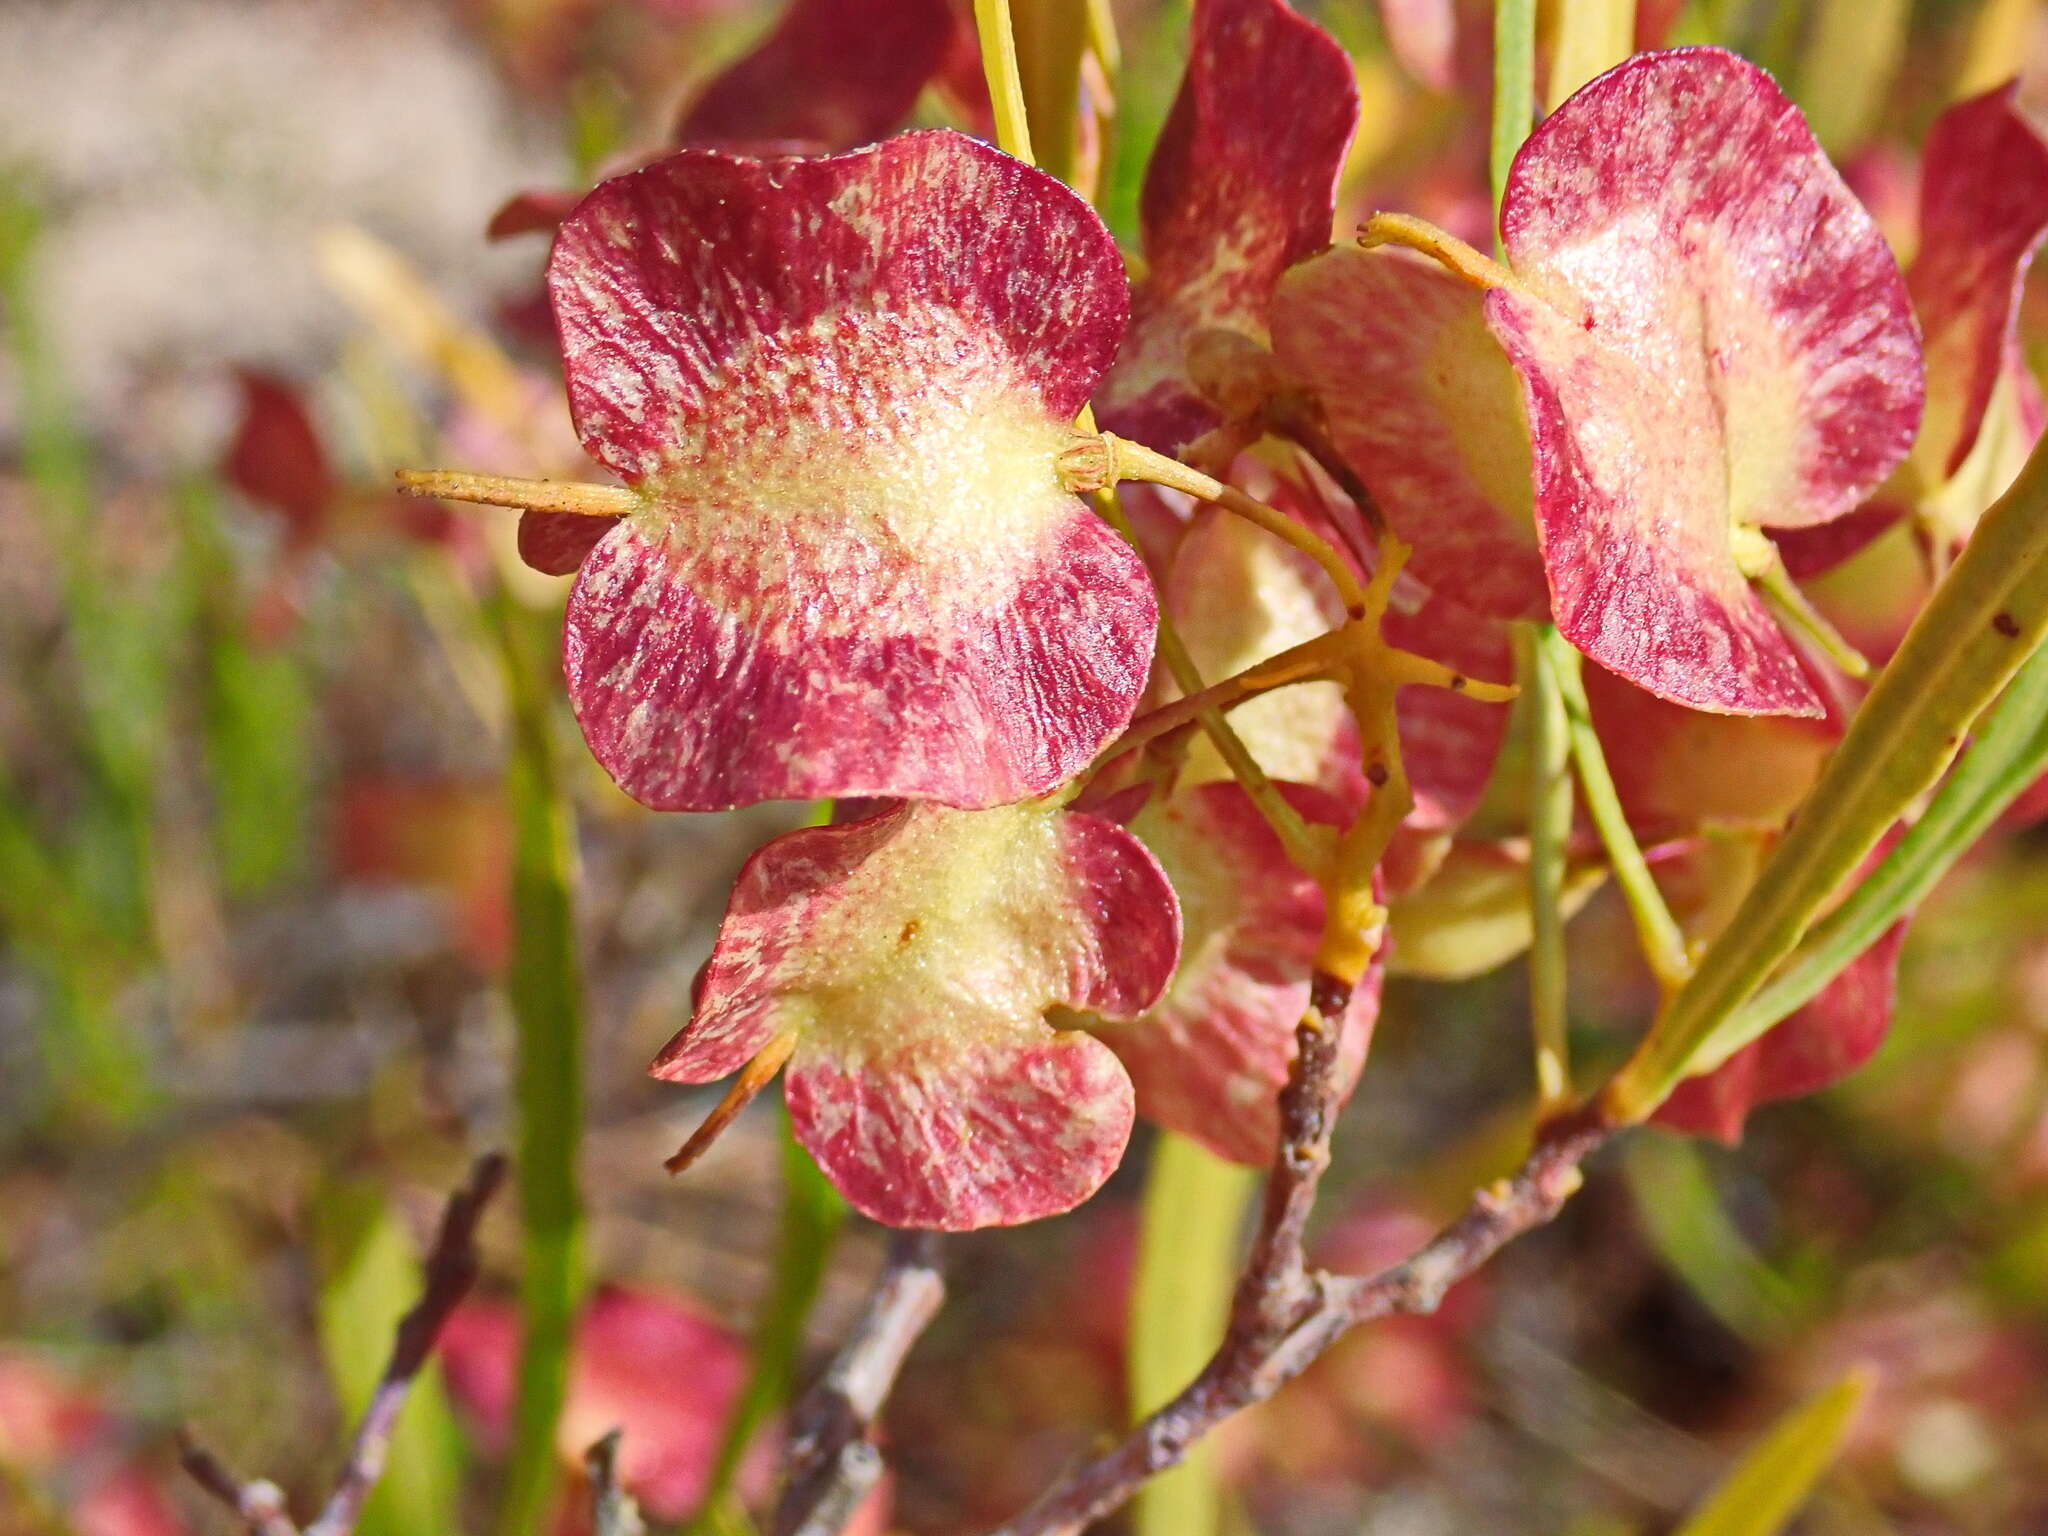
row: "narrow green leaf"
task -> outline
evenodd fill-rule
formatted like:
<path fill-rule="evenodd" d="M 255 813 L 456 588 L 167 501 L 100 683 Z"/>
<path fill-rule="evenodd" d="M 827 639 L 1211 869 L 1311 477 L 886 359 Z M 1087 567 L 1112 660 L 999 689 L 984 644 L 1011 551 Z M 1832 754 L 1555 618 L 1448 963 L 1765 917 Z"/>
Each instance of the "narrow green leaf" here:
<path fill-rule="evenodd" d="M 1854 1370 L 1814 1399 L 1784 1416 L 1745 1456 L 1676 1536 L 1778 1536 L 1803 1507 L 1838 1454 L 1856 1410 L 1870 1385 L 1868 1374 Z"/>
<path fill-rule="evenodd" d="M 2048 446 L 2038 446 L 2012 488 L 1988 512 L 1873 688 L 1789 829 L 1726 929 L 1718 936 L 1606 1094 L 1609 1112 L 1625 1123 L 1647 1117 L 1682 1077 L 1714 1068 L 1760 1033 L 1742 1009 L 1891 828 L 1932 788 L 1950 764 L 1979 714 L 2000 694 L 2048 632 Z"/>
<path fill-rule="evenodd" d="M 527 614 L 500 591 L 487 600 L 487 613 L 503 659 L 510 729 L 510 793 L 514 834 L 513 899 L 516 936 L 506 985 L 516 1026 L 517 1176 L 523 1232 L 522 1341 L 512 1455 L 498 1524 L 503 1536 L 523 1536 L 542 1528 L 558 1475 L 556 1427 L 565 1397 L 573 1329 L 583 1292 L 582 1213 L 576 1166 L 582 1128 L 582 987 L 573 909 L 575 869 L 570 810 L 559 786 L 549 692 L 542 682 L 554 673 L 550 645 Z"/>
<path fill-rule="evenodd" d="M 1552 110 L 1591 79 L 1624 61 L 1634 50 L 1636 0 L 1558 0 L 1554 40 L 1551 49 L 1551 68 L 1545 95 L 1548 109 Z"/>
<path fill-rule="evenodd" d="M 1189 0 L 1167 0 L 1130 21 L 1117 82 L 1117 100 L 1099 203 L 1104 218 L 1121 245 L 1135 250 L 1140 238 L 1139 208 L 1146 171 L 1175 96 L 1183 43 L 1188 35 L 1190 12 Z"/>
<path fill-rule="evenodd" d="M 1839 157 L 1863 144 L 1877 123 L 1906 52 L 1912 9 L 1911 0 L 1816 0 L 1799 61 L 1793 95 L 1806 114 L 1817 137 L 1830 154 Z"/>
<path fill-rule="evenodd" d="M 1791 1287 L 1765 1265 L 1725 1212 L 1698 1144 L 1675 1135 L 1647 1135 L 1627 1141 L 1622 1165 L 1642 1230 L 1662 1258 L 1715 1316 L 1740 1336 L 1763 1342 L 1781 1336 L 1795 1306 Z"/>
<path fill-rule="evenodd" d="M 1537 644 L 1554 680 L 1566 717 L 1571 753 L 1584 803 L 1598 833 L 1616 881 L 1629 908 L 1643 952 L 1657 978 L 1675 986 L 1687 968 L 1687 947 L 1682 931 L 1670 913 L 1629 824 L 1595 727 L 1583 680 L 1583 657 L 1552 625 L 1540 629 Z"/>
<path fill-rule="evenodd" d="M 806 1323 L 824 1278 L 833 1249 L 847 1213 L 847 1204 L 796 1140 L 785 1115 L 782 1126 L 783 1209 L 772 1291 L 755 1323 L 751 1340 L 749 1375 L 728 1425 L 707 1491 L 703 1510 L 689 1528 L 693 1536 L 723 1536 L 745 1513 L 738 1506 L 733 1486 L 748 1449 L 762 1426 L 778 1415 L 794 1395 Z"/>
<path fill-rule="evenodd" d="M 1732 1032 L 1760 1034 L 1815 998 L 1847 965 L 1918 904 L 2017 798 L 2048 771 L 2048 647 L 2037 650 L 1990 712 L 1986 723 L 1914 826 L 1885 859 L 1831 914 L 1814 928 L 1776 977 L 1730 1020 Z"/>
<path fill-rule="evenodd" d="M 1259 1171 L 1222 1160 L 1193 1141 L 1162 1130 L 1154 1146 L 1143 1197 L 1137 1273 L 1132 1297 L 1129 1375 L 1132 1415 L 1141 1416 L 1161 1407 L 1206 1365 L 1225 1334 L 1247 1212 L 1259 1185 Z M 1221 1516 L 1221 1493 L 1213 1460 L 1214 1445 L 1203 1440 L 1180 1466 L 1146 1484 L 1135 1505 L 1136 1536 L 1216 1536 Z"/>
<path fill-rule="evenodd" d="M 1088 195 L 1092 189 L 1084 185 L 1082 98 L 1083 61 L 1091 50 L 1092 31 L 1089 0 L 1011 0 L 1019 73 L 1034 151 L 1042 168 Z"/>
<path fill-rule="evenodd" d="M 123 981 L 148 952 L 154 770 L 164 741 L 165 700 L 161 593 L 114 593 L 100 571 L 90 446 L 77 423 L 59 359 L 43 328 L 40 279 L 41 217 L 27 186 L 0 175 L 0 334 L 13 367 L 20 450 L 32 506 L 56 555 L 70 665 L 45 686 L 52 712 L 43 717 L 53 740 L 76 736 L 82 749 L 77 800 L 60 828 L 42 825 L 0 763 L 0 925 L 45 984 L 44 1005 L 36 1010 L 38 1041 L 58 1112 L 74 1119 L 120 1126 L 138 1116 L 150 1096 L 148 1059 L 126 1032 L 114 1003 Z"/>
<path fill-rule="evenodd" d="M 324 1214 L 328 1241 L 318 1308 L 320 1337 L 329 1375 L 345 1419 L 352 1423 L 366 1408 L 380 1378 L 396 1325 L 419 1298 L 423 1275 L 412 1237 L 386 1200 L 371 1190 L 339 1191 Z M 357 1528 L 361 1536 L 404 1536 L 459 1528 L 464 1446 L 436 1363 L 430 1362 L 410 1390 L 392 1437 L 384 1471 Z"/>

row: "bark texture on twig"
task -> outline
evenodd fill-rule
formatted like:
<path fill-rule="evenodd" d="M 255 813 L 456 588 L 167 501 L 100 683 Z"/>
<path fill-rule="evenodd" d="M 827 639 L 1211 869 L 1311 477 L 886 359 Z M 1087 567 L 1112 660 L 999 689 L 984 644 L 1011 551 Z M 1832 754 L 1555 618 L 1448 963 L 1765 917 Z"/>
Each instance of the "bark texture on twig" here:
<path fill-rule="evenodd" d="M 587 1449 L 584 1463 L 591 1494 L 591 1528 L 594 1536 L 643 1536 L 645 1526 L 636 1502 L 620 1485 L 617 1464 L 622 1431 L 615 1427 Z"/>
<path fill-rule="evenodd" d="M 991 1536 L 1073 1536 L 1128 1501 L 1145 1481 L 1179 1463 L 1193 1444 L 1231 1415 L 1271 1397 L 1356 1324 L 1395 1313 L 1430 1313 L 1454 1283 L 1479 1267 L 1512 1238 L 1552 1219 L 1579 1184 L 1579 1166 L 1612 1132 L 1590 1112 L 1568 1116 L 1545 1127 L 1518 1173 L 1478 1193 L 1465 1213 L 1405 1262 L 1374 1276 L 1337 1276 L 1307 1264 L 1304 1234 L 1329 1153 L 1340 1093 L 1335 1071 L 1337 1025 L 1349 1000 L 1349 986 L 1322 973 L 1314 979 L 1310 1010 L 1297 1030 L 1298 1054 L 1281 1099 L 1282 1141 L 1268 1182 L 1259 1231 L 1234 1300 L 1228 1334 L 1209 1364 L 1176 1398 L 1143 1421 L 1118 1446 L 1070 1471 L 1031 1508 Z"/>
<path fill-rule="evenodd" d="M 911 1348 L 939 1311 L 945 1293 L 935 1234 L 905 1231 L 893 1237 L 884 1271 L 859 1321 L 823 1378 L 796 1404 L 787 1481 L 773 1521 L 774 1536 L 837 1536 L 882 1475 L 882 1459 L 873 1439 L 875 1421 Z"/>
<path fill-rule="evenodd" d="M 478 1160 L 465 1186 L 450 1199 L 426 1261 L 422 1297 L 398 1324 L 391 1356 L 354 1435 L 337 1483 L 320 1515 L 304 1531 L 304 1536 L 350 1536 L 383 1470 L 398 1415 L 414 1380 L 426 1363 L 451 1313 L 473 1286 L 480 1266 L 475 1234 L 484 1211 L 505 1176 L 505 1158 L 494 1153 Z M 253 1536 L 300 1536 L 274 1483 L 242 1480 L 188 1434 L 182 1443 L 182 1465 L 199 1485 L 236 1513 Z"/>

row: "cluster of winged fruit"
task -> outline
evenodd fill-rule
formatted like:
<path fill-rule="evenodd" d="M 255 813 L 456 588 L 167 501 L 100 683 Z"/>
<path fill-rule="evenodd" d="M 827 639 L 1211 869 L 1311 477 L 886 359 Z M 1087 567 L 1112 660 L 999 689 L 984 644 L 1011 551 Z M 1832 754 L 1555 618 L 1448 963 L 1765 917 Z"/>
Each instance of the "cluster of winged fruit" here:
<path fill-rule="evenodd" d="M 1346 1083 L 1362 1068 L 1386 967 L 1467 975 L 1526 943 L 1525 841 L 1498 817 L 1474 822 L 1509 728 L 1514 626 L 1550 622 L 1587 658 L 1590 704 L 1627 808 L 1681 924 L 1706 937 L 1839 733 L 1858 693 L 1827 622 L 1794 584 L 1943 508 L 1958 539 L 1957 484 L 1998 490 L 2041 427 L 2040 402 L 2011 345 L 2019 279 L 2048 218 L 2048 149 L 2005 89 L 1952 108 L 1927 145 L 1918 254 L 1909 273 L 1767 73 L 1718 48 L 1645 52 L 1591 82 L 1535 128 L 1505 184 L 1497 260 L 1418 220 L 1384 215 L 1332 246 L 1340 183 L 1360 107 L 1344 50 L 1280 0 L 1196 0 L 1187 71 L 1145 181 L 1139 278 L 1091 205 L 1066 184 L 962 131 L 889 132 L 929 81 L 952 82 L 969 127 L 985 122 L 949 0 L 797 0 L 772 38 L 684 115 L 681 147 L 531 220 L 560 221 L 547 276 L 579 438 L 624 487 L 597 511 L 528 510 L 520 543 L 532 564 L 575 577 L 565 624 L 566 686 L 591 752 L 627 793 L 657 811 L 706 812 L 772 799 L 837 801 L 834 820 L 768 842 L 741 873 L 689 1019 L 653 1069 L 687 1084 L 740 1075 L 730 1109 L 783 1069 L 795 1132 L 859 1209 L 895 1225 L 964 1228 L 1041 1218 L 1088 1198 L 1117 1166 L 1139 1112 L 1246 1163 L 1272 1157 L 1281 1089 L 1319 973 Z M 1802 1012 L 1666 1104 L 1674 1124 L 1733 1135 L 1754 1103 L 1822 1086 L 1874 1051 L 1889 1021 L 1895 931 Z M 1120 506 L 1074 466 L 1090 443 L 1141 479 Z M 1575 897 L 1600 878 L 1592 850 L 1572 864 Z"/>

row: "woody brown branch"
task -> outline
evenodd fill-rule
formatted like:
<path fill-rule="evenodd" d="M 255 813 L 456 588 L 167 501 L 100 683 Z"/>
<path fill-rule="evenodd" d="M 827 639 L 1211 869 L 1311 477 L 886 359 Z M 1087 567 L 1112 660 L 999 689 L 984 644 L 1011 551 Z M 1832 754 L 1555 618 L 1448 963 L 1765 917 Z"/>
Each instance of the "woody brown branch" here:
<path fill-rule="evenodd" d="M 1576 1112 L 1545 1126 L 1519 1172 L 1478 1193 L 1464 1214 L 1405 1262 L 1373 1276 L 1341 1277 L 1307 1265 L 1304 1232 L 1329 1155 L 1329 1142 L 1338 1109 L 1337 1029 L 1351 992 L 1337 977 L 1316 975 L 1310 1009 L 1297 1032 L 1298 1055 L 1280 1099 L 1282 1140 L 1269 1180 L 1258 1234 L 1237 1291 L 1227 1336 L 1207 1366 L 1174 1400 L 1144 1420 L 1117 1447 L 1069 1472 L 1029 1510 L 990 1536 L 1072 1536 L 1127 1502 L 1147 1480 L 1179 1463 L 1198 1440 L 1230 1416 L 1271 1397 L 1354 1326 L 1377 1317 L 1434 1311 L 1452 1285 L 1484 1264 L 1511 1239 L 1552 1219 L 1579 1185 L 1579 1166 L 1613 1131 L 1591 1111 Z"/>
<path fill-rule="evenodd" d="M 884 1270 L 862 1316 L 825 1375 L 796 1405 L 787 1479 L 772 1525 L 775 1536 L 834 1536 L 844 1528 L 881 1475 L 882 1461 L 873 1439 L 876 1419 L 911 1349 L 940 1309 L 945 1288 L 935 1233 L 902 1232 L 893 1237 Z"/>
<path fill-rule="evenodd" d="M 390 1358 L 355 1433 L 341 1473 L 325 1507 L 302 1536 L 349 1536 L 382 1473 L 399 1413 L 415 1379 L 428 1360 L 451 1313 L 473 1287 L 481 1265 L 475 1237 L 483 1213 L 502 1182 L 507 1164 L 501 1155 L 492 1154 L 477 1160 L 464 1187 L 450 1199 L 427 1257 L 421 1298 L 398 1324 Z M 253 1536 L 300 1536 L 274 1483 L 242 1480 L 190 1435 L 183 1437 L 181 1462 L 197 1484 L 234 1512 Z"/>

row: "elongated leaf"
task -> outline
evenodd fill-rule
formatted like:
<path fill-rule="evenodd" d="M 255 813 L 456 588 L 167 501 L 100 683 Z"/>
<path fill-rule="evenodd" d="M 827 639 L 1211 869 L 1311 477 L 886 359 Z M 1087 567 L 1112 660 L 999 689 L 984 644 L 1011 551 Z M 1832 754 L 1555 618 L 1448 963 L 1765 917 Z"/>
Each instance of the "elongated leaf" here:
<path fill-rule="evenodd" d="M 1562 0 L 1557 9 L 1557 22 L 1546 94 L 1547 107 L 1553 111 L 1571 94 L 1594 77 L 1624 60 L 1633 52 L 1637 24 L 1635 0 Z"/>
<path fill-rule="evenodd" d="M 163 593 L 112 595 L 101 575 L 94 529 L 90 448 L 74 417 L 60 362 L 40 322 L 40 215 L 26 188 L 0 176 L 0 336 L 14 371 L 17 426 L 31 504 L 56 559 L 71 667 L 46 689 L 51 737 L 77 736 L 83 749 L 77 802 L 60 830 L 43 825 L 0 763 L 0 929 L 47 984 L 47 1001 L 36 1012 L 40 1048 L 60 1112 L 85 1120 L 123 1124 L 139 1115 L 150 1094 L 147 1060 L 127 1036 L 114 1003 L 122 983 L 147 952 L 152 769 L 163 741 Z"/>
<path fill-rule="evenodd" d="M 1861 146 L 1877 121 L 1906 50 L 1912 7 L 1909 0 L 1820 0 L 1813 13 L 1797 74 L 1799 99 L 1824 147 L 1839 157 Z"/>
<path fill-rule="evenodd" d="M 1258 1184 L 1258 1170 L 1222 1160 L 1192 1140 L 1163 1131 L 1155 1144 L 1143 1200 L 1138 1268 L 1132 1299 L 1129 1375 L 1132 1412 L 1138 1416 L 1156 1410 L 1189 1382 L 1213 1354 L 1225 1331 L 1245 1216 Z M 1215 1536 L 1222 1505 L 1211 1443 L 1202 1442 L 1182 1465 L 1147 1484 L 1136 1502 L 1136 1536 Z"/>
<path fill-rule="evenodd" d="M 1881 840 L 1946 770 L 1980 712 L 1999 695 L 2048 632 L 2048 451 L 2038 447 L 2012 489 L 1990 510 L 1886 668 L 1754 887 L 1607 1093 L 1608 1109 L 1626 1122 L 1647 1116 L 1682 1077 L 1715 1068 L 1768 1027 L 1742 1009 Z"/>
<path fill-rule="evenodd" d="M 1782 971 L 1737 1015 L 1737 1027 L 1761 1033 L 1810 1001 L 1892 923 L 1912 910 L 2017 798 L 2048 772 L 2048 648 L 2037 650 L 1991 712 L 1987 723 L 1920 819 L 1887 858 L 1827 919 L 1817 925 Z"/>
<path fill-rule="evenodd" d="M 1494 207 L 1498 210 L 1513 161 L 1533 126 L 1535 113 L 1535 54 L 1536 0 L 1497 0 L 1494 24 L 1494 94 L 1491 119 L 1490 170 Z"/>
<path fill-rule="evenodd" d="M 1677 1136 L 1643 1136 L 1628 1141 L 1622 1168 L 1636 1206 L 1640 1227 L 1663 1259 L 1715 1316 L 1744 1338 L 1767 1342 L 1781 1336 L 1796 1301 L 1787 1283 L 1765 1265 L 1725 1211 L 1699 1146 Z"/>
<path fill-rule="evenodd" d="M 1803 1507 L 1839 1451 L 1856 1410 L 1871 1383 L 1866 1373 L 1853 1371 L 1817 1397 L 1786 1415 L 1748 1452 L 1708 1500 L 1679 1531 L 1676 1536 L 1778 1536 Z"/>
<path fill-rule="evenodd" d="M 577 1155 L 582 1127 L 582 988 L 573 915 L 574 864 L 570 811 L 558 780 L 548 694 L 541 681 L 553 671 L 545 641 L 504 593 L 490 599 L 489 614 L 503 657 L 511 727 L 510 789 L 515 833 L 513 888 L 515 932 L 507 992 L 517 1028 L 517 1171 L 524 1236 L 522 1289 L 523 1335 L 513 1446 L 499 1527 L 504 1536 L 523 1536 L 542 1527 L 557 1475 L 556 1426 L 565 1396 L 573 1325 L 584 1285 Z"/>

